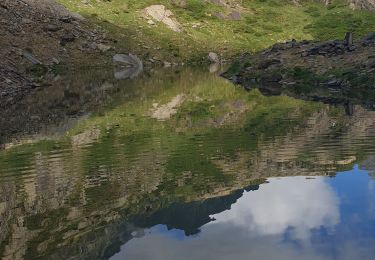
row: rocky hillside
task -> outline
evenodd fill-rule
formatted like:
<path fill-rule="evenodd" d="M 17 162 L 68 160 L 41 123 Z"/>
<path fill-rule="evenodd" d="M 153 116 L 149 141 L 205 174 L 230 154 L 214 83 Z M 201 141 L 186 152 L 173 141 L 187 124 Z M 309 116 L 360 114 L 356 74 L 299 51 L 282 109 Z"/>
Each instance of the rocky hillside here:
<path fill-rule="evenodd" d="M 42 80 L 45 73 L 58 65 L 70 66 L 91 63 L 100 63 L 101 59 L 97 58 L 101 56 L 100 48 L 106 40 L 104 32 L 97 26 L 88 23 L 81 15 L 73 13 L 51 0 L 6 0 L 0 2 L 0 44 L 3 48 L 0 48 L 0 90 L 0 107 L 6 107 L 10 103 L 15 103 L 27 93 L 37 88 L 43 88 L 47 83 Z"/>
<path fill-rule="evenodd" d="M 56 72 L 62 67 L 110 64 L 113 55 L 117 53 L 132 53 L 141 57 L 145 66 L 166 65 L 166 66 L 206 62 L 208 53 L 215 53 L 215 60 L 227 60 L 245 51 L 254 52 L 267 48 L 272 45 L 292 39 L 303 40 L 330 40 L 341 36 L 348 31 L 353 31 L 355 37 L 361 37 L 375 30 L 375 17 L 373 12 L 374 0 L 360 0 L 347 3 L 340 0 L 323 2 L 288 0 L 277 1 L 273 0 L 164 0 L 157 1 L 149 0 L 138 1 L 126 0 L 3 0 L 0 4 L 0 55 L 5 58 L 0 60 L 0 92 L 1 106 L 16 102 L 32 90 L 42 88 L 50 84 L 50 79 L 45 78 L 46 72 Z"/>
<path fill-rule="evenodd" d="M 57 0 L 70 9 L 83 15 L 89 20 L 100 24 L 107 29 L 110 35 L 114 35 L 120 45 L 125 46 L 134 52 L 143 54 L 150 61 L 166 60 L 170 62 L 179 61 L 194 61 L 201 60 L 210 52 L 215 52 L 227 59 L 245 50 L 252 51 L 258 51 L 278 42 L 282 42 L 292 39 L 326 40 L 338 38 L 347 31 L 353 31 L 360 37 L 375 30 L 375 16 L 369 11 L 373 9 L 373 0 L 352 1 L 340 0 L 324 0 L 320 1 L 304 0 L 283 0 L 279 1 L 269 0 L 168 0 L 151 1 L 147 0 L 141 1 L 117 0 L 105 1 L 81 0 Z"/>

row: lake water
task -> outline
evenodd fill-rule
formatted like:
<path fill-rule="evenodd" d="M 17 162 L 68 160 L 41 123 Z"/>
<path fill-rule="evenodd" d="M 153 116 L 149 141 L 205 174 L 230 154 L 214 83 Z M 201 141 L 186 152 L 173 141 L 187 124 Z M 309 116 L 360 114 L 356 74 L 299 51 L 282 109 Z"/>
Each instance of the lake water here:
<path fill-rule="evenodd" d="M 21 97 L 15 106 L 1 108 L 0 134 L 0 257 L 4 259 L 254 259 L 375 259 L 375 112 L 351 103 L 349 114 L 347 106 L 326 104 L 283 96 L 265 96 L 256 89 L 248 92 L 205 70 L 185 68 L 144 72 L 136 78 L 123 80 L 115 77 L 112 69 L 88 70 L 78 73 L 63 72 L 59 75 L 52 75 L 55 84 L 34 90 L 28 97 Z"/>

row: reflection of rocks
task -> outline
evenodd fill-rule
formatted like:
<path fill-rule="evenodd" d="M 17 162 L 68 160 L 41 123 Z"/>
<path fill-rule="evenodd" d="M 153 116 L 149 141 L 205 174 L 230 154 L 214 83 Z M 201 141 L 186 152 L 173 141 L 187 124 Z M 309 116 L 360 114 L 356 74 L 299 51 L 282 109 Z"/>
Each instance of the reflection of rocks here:
<path fill-rule="evenodd" d="M 365 170 L 369 172 L 369 175 L 375 178 L 375 157 L 373 154 L 371 157 L 370 155 L 367 159 L 360 163 L 360 168 Z"/>
<path fill-rule="evenodd" d="M 124 83 L 118 82 L 114 79 L 112 69 L 108 67 L 108 70 L 102 69 L 100 71 L 94 70 L 71 72 L 54 77 L 52 86 L 42 88 L 6 106 L 0 105 L 0 112 L 2 116 L 0 118 L 0 148 L 2 143 L 11 141 L 15 144 L 29 142 L 29 140 L 23 140 L 22 135 L 32 135 L 36 141 L 40 137 L 47 136 L 52 137 L 62 135 L 73 126 L 75 125 L 78 119 L 87 116 L 90 112 L 98 110 L 113 100 L 114 93 L 125 92 L 121 85 Z M 127 76 L 135 76 L 134 71 Z M 6 146 L 13 146 L 11 144 Z"/>
<path fill-rule="evenodd" d="M 115 78 L 119 80 L 128 79 L 132 79 L 138 76 L 142 71 L 143 70 L 139 67 L 131 67 L 129 68 L 115 68 L 114 75 Z"/>
<path fill-rule="evenodd" d="M 310 175 L 328 175 L 351 165 L 356 161 L 373 153 L 372 140 L 375 136 L 374 113 L 357 106 L 352 107 L 355 117 L 344 116 L 342 110 L 321 105 L 311 117 L 299 120 L 297 125 L 269 137 L 261 131 L 248 132 L 243 129 L 224 127 L 197 134 L 154 131 L 145 131 L 137 128 L 131 132 L 116 126 L 101 132 L 95 127 L 67 140 L 44 142 L 2 151 L 0 158 L 0 218 L 5 221 L 0 222 L 0 240 L 5 242 L 5 255 L 10 258 L 20 258 L 25 254 L 53 259 L 90 259 L 107 258 L 119 250 L 119 246 L 136 236 L 141 237 L 144 233 L 142 229 L 161 222 L 172 228 L 182 228 L 188 234 L 195 234 L 200 226 L 210 221 L 210 216 L 228 208 L 241 196 L 243 187 L 260 183 L 269 176 Z M 136 101 L 145 100 L 149 109 L 155 95 L 166 89 L 165 81 L 166 71 L 161 71 L 158 77 L 146 78 L 143 74 L 135 85 L 133 81 L 127 81 L 125 89 L 106 77 L 89 81 L 64 81 L 68 87 L 61 90 L 69 101 L 66 106 L 87 104 L 85 100 L 93 107 L 104 98 L 121 98 L 123 88 L 124 99 L 115 100 L 121 105 L 126 100 Z M 31 112 L 41 111 L 43 100 L 52 107 L 61 103 L 59 94 L 53 89 L 40 92 L 41 96 L 28 100 Z M 172 93 L 187 93 L 187 87 L 196 84 L 196 74 L 180 72 L 176 81 L 171 81 Z M 180 94 L 164 105 L 156 104 L 153 111 L 173 111 L 185 97 Z M 254 209 L 251 213 L 259 227 L 269 226 L 275 232 L 275 222 L 261 217 Z M 330 223 L 335 223 L 335 212 L 329 212 L 324 207 L 316 222 L 306 217 L 312 225 L 322 224 L 322 216 L 326 216 Z M 241 100 L 226 101 L 236 115 L 246 111 L 246 103 Z M 298 238 L 306 231 L 291 216 L 287 216 L 279 222 L 298 227 Z M 286 198 L 293 189 L 287 186 L 288 191 L 271 197 L 262 203 L 282 205 L 270 199 Z M 292 110 L 282 120 L 292 120 L 300 112 Z M 231 119 L 217 118 L 218 125 Z M 249 142 L 239 148 L 237 140 Z M 311 185 L 317 189 L 323 188 L 320 183 Z M 302 195 L 300 185 L 297 181 L 297 192 Z M 206 80 L 211 75 L 203 73 L 202 77 Z M 309 211 L 301 204 L 304 213 Z M 312 211 L 316 209 L 315 199 Z M 135 227 L 135 223 L 143 228 Z"/>
<path fill-rule="evenodd" d="M 177 108 L 182 105 L 182 104 L 185 100 L 185 96 L 184 94 L 180 94 L 176 96 L 171 100 L 171 101 L 166 104 L 162 105 L 159 108 L 157 103 L 156 106 L 152 112 L 152 118 L 154 118 L 160 120 L 164 120 L 168 119 L 173 115 L 177 113 Z"/>
<path fill-rule="evenodd" d="M 72 144 L 75 146 L 87 145 L 96 141 L 100 136 L 100 129 L 90 129 L 92 130 L 88 130 L 83 133 L 76 135 L 71 138 L 72 140 Z"/>
<path fill-rule="evenodd" d="M 45 77 L 47 70 L 56 64 L 63 63 L 69 66 L 77 62 L 81 64 L 88 52 L 96 56 L 96 63 L 101 64 L 103 56 L 96 50 L 83 48 L 87 43 L 106 42 L 103 32 L 101 28 L 92 24 L 84 23 L 84 19 L 81 15 L 70 12 L 61 5 L 52 0 L 21 0 L 14 1 L 2 0 L 0 6 L 1 25 L 0 30 L 0 40 L 2 48 L 0 50 L 0 56 L 5 58 L 0 60 L 0 108 L 13 105 L 18 102 L 26 96 L 42 88 L 48 87 L 53 81 Z M 61 45 L 64 45 L 63 50 Z"/>
<path fill-rule="evenodd" d="M 214 64 L 210 64 L 209 67 L 209 72 L 212 73 L 216 73 L 220 71 L 221 67 L 220 63 L 212 63 Z"/>
<path fill-rule="evenodd" d="M 352 117 L 334 118 L 330 117 L 328 111 L 322 111 L 313 115 L 300 127 L 298 127 L 285 136 L 280 136 L 275 140 L 268 141 L 264 139 L 258 143 L 257 149 L 253 152 L 239 152 L 235 160 L 229 158 L 226 160 L 216 160 L 215 164 L 229 174 L 236 171 L 239 183 L 245 178 L 263 178 L 275 176 L 316 175 L 325 175 L 334 174 L 338 168 L 345 167 L 350 167 L 358 160 L 355 153 L 356 149 L 373 151 L 373 147 L 365 140 L 372 139 L 375 134 L 375 112 L 371 111 L 367 111 L 357 106 L 356 111 L 357 117 Z M 341 128 L 339 136 L 334 136 L 337 127 Z M 336 138 L 340 139 L 339 143 Z"/>
<path fill-rule="evenodd" d="M 143 70 L 143 64 L 141 60 L 135 55 L 131 54 L 126 55 L 124 54 L 116 54 L 113 58 L 113 62 L 117 65 L 115 68 L 114 76 L 115 78 L 120 80 L 125 79 L 132 79 L 138 76 Z"/>
<path fill-rule="evenodd" d="M 149 216 L 137 216 L 132 218 L 132 222 L 138 226 L 143 227 L 151 227 L 160 224 L 165 224 L 168 229 L 177 229 L 184 230 L 186 235 L 192 235 L 198 233 L 201 226 L 214 220 L 210 216 L 210 215 L 230 209 L 232 204 L 233 204 L 243 195 L 243 190 L 237 190 L 225 196 L 219 196 L 200 201 L 185 203 L 176 203 L 164 209 L 158 211 Z M 245 191 L 255 190 L 259 190 L 259 185 L 254 185 L 246 188 Z"/>

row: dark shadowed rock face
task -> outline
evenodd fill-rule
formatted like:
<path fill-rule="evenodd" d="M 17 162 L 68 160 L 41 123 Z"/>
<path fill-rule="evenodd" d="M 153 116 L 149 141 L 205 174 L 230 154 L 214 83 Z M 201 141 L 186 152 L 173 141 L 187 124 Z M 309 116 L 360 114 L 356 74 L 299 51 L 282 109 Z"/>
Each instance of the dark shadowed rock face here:
<path fill-rule="evenodd" d="M 351 35 L 347 34 L 345 40 L 339 40 L 323 42 L 311 42 L 307 41 L 297 42 L 295 40 L 281 44 L 277 44 L 262 52 L 252 55 L 243 53 L 223 76 L 247 89 L 258 88 L 266 95 L 278 95 L 283 93 L 303 99 L 312 100 L 317 100 L 329 103 L 342 104 L 346 106 L 350 104 L 360 104 L 371 109 L 375 108 L 375 68 L 375 33 L 371 33 L 361 40 L 356 42 L 352 40 Z"/>
<path fill-rule="evenodd" d="M 41 81 L 48 69 L 60 63 L 69 66 L 76 63 L 83 64 L 85 59 L 90 55 L 97 57 L 98 64 L 103 58 L 100 48 L 87 46 L 100 46 L 100 44 L 105 42 L 103 30 L 97 26 L 90 24 L 86 21 L 80 15 L 70 12 L 62 6 L 51 0 L 25 0 L 21 1 L 17 0 L 1 0 L 0 6 L 0 106 L 6 106 L 15 102 L 35 89 L 42 86 Z"/>

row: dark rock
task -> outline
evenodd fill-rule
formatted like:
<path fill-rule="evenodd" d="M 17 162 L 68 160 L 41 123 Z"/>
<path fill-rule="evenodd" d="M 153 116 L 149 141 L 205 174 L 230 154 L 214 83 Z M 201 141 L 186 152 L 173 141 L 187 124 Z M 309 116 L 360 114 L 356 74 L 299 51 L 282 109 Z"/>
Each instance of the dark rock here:
<path fill-rule="evenodd" d="M 68 43 L 73 42 L 75 41 L 75 37 L 72 33 L 68 33 L 64 35 L 63 35 L 60 40 L 60 44 L 63 46 L 64 46 Z"/>
<path fill-rule="evenodd" d="M 344 54 L 346 50 L 350 50 L 353 51 L 355 47 L 351 46 L 347 46 L 341 41 L 336 40 L 336 41 L 325 42 L 312 47 L 304 52 L 302 56 L 313 56 L 317 55 L 330 56 L 340 55 Z"/>
<path fill-rule="evenodd" d="M 276 82 L 272 82 L 265 85 L 264 85 L 258 88 L 263 95 L 268 96 L 276 96 L 281 94 L 282 92 L 282 85 L 280 83 Z"/>
<path fill-rule="evenodd" d="M 59 19 L 61 22 L 67 23 L 70 23 L 74 20 L 73 17 L 69 16 L 64 16 Z"/>
<path fill-rule="evenodd" d="M 224 20 L 226 18 L 224 14 L 217 12 L 213 12 L 212 15 L 221 20 Z"/>
<path fill-rule="evenodd" d="M 42 64 L 39 60 L 34 57 L 31 53 L 27 52 L 25 52 L 24 54 L 23 52 L 23 57 L 25 58 L 33 64 L 35 65 Z"/>
<path fill-rule="evenodd" d="M 353 33 L 349 32 L 347 32 L 345 36 L 345 44 L 349 47 L 353 45 Z"/>
<path fill-rule="evenodd" d="M 274 45 L 271 47 L 271 52 L 275 52 L 282 51 L 287 49 L 287 45 L 286 44 L 278 43 Z"/>
<path fill-rule="evenodd" d="M 356 46 L 352 45 L 352 46 L 347 47 L 347 51 L 351 52 L 356 50 L 357 49 Z"/>
<path fill-rule="evenodd" d="M 56 25 L 50 24 L 48 24 L 45 28 L 46 31 L 55 32 L 56 32 L 62 29 L 63 28 Z"/>
<path fill-rule="evenodd" d="M 281 62 L 280 60 L 276 59 L 269 59 L 271 60 L 267 60 L 261 61 L 259 65 L 258 64 L 258 69 L 266 69 L 271 66 L 276 64 L 280 64 Z"/>
<path fill-rule="evenodd" d="M 239 20 L 243 19 L 241 17 L 241 13 L 237 11 L 232 11 L 230 14 L 229 12 L 228 19 L 233 20 Z"/>
<path fill-rule="evenodd" d="M 366 43 L 375 43 L 375 33 L 371 33 L 364 37 L 363 42 Z"/>
<path fill-rule="evenodd" d="M 335 79 L 331 79 L 330 81 L 326 82 L 326 85 L 331 88 L 339 88 L 341 86 L 342 82 L 341 80 Z"/>
<path fill-rule="evenodd" d="M 274 74 L 270 75 L 264 76 L 261 78 L 261 82 L 267 83 L 268 82 L 278 82 L 282 80 L 282 75 L 278 74 Z"/>

